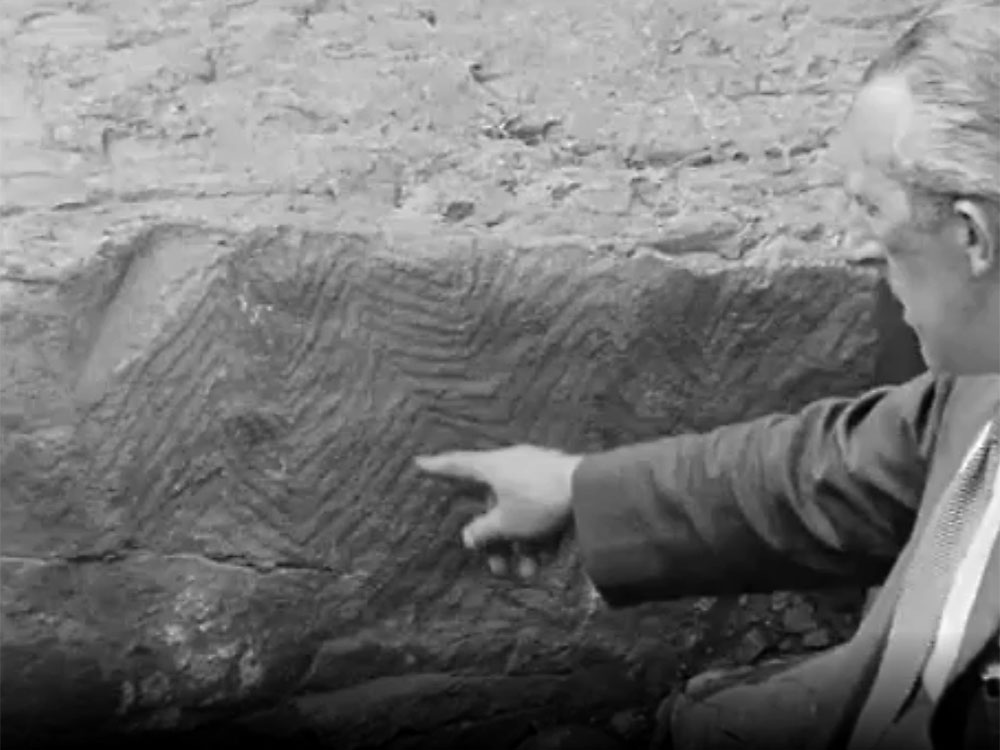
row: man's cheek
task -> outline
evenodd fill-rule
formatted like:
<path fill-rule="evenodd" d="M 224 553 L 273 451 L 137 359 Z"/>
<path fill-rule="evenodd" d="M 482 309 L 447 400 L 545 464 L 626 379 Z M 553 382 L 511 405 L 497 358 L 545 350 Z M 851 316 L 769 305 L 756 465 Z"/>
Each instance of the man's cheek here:
<path fill-rule="evenodd" d="M 920 295 L 914 293 L 912 288 L 903 283 L 896 282 L 895 286 L 889 284 L 894 294 L 901 304 L 902 310 L 902 316 L 905 323 L 919 333 L 921 328 L 922 307 L 927 301 L 920 299 Z"/>
<path fill-rule="evenodd" d="M 904 313 L 908 311 L 909 307 L 909 303 L 907 291 L 907 286 L 904 282 L 902 275 L 898 266 L 891 255 L 886 255 L 885 272 L 885 278 L 892 293 L 900 302 L 904 308 Z"/>

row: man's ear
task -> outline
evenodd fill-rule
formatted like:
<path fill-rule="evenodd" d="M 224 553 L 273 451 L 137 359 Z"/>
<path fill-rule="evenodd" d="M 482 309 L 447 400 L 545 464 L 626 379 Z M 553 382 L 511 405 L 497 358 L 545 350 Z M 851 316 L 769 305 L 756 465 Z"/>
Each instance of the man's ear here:
<path fill-rule="evenodd" d="M 991 273 L 996 273 L 1000 267 L 1000 258 L 997 253 L 1000 249 L 1000 218 L 996 207 L 979 200 L 961 199 L 955 202 L 953 208 L 963 224 L 963 245 L 968 258 L 972 275 L 979 278 Z"/>

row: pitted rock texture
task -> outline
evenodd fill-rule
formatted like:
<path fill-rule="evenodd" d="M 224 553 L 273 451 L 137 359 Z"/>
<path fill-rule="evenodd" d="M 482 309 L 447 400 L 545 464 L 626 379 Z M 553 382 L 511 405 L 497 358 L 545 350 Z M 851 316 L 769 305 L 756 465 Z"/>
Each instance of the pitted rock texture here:
<path fill-rule="evenodd" d="M 765 267 L 651 258 L 618 259 L 569 244 L 535 249 L 462 242 L 393 247 L 371 238 L 280 230 L 238 236 L 164 224 L 102 252 L 61 285 L 28 287 L 4 298 L 7 371 L 3 380 L 4 713 L 7 728 L 42 721 L 55 694 L 66 707 L 46 727 L 88 720 L 140 726 L 188 725 L 247 703 L 295 693 L 346 690 L 379 678 L 417 673 L 553 674 L 617 662 L 640 691 L 666 677 L 664 661 L 695 653 L 717 604 L 665 608 L 690 618 L 678 633 L 636 637 L 651 626 L 635 613 L 598 618 L 571 550 L 531 585 L 493 581 L 457 542 L 460 526 L 478 504 L 465 487 L 444 486 L 413 471 L 413 455 L 457 446 L 490 447 L 525 440 L 580 452 L 659 434 L 696 430 L 798 405 L 831 392 L 854 392 L 870 381 L 874 347 L 870 274 L 840 266 L 799 264 Z M 34 355 L 65 367 L 18 369 Z M 30 398 L 44 383 L 46 399 Z"/>
<path fill-rule="evenodd" d="M 182 222 L 207 220 L 246 227 L 297 224 L 315 229 L 372 228 L 403 237 L 449 228 L 525 241 L 569 236 L 635 250 L 777 257 L 832 252 L 839 229 L 837 177 L 824 157 L 831 132 L 842 119 L 863 65 L 915 12 L 917 0 L 763 2 L 616 0 L 609 2 L 432 2 L 289 0 L 177 0 L 144 5 L 115 0 L 10 0 L 2 11 L 3 116 L 3 209 L 8 248 L 31 276 L 66 257 L 92 252 L 93 240 L 117 224 L 156 216 Z"/>
<path fill-rule="evenodd" d="M 8 2 L 1 10 L 0 173 L 4 239 L 0 261 L 0 501 L 2 505 L 2 727 L 4 741 L 34 745 L 47 735 L 201 728 L 238 717 L 240 730 L 340 747 L 516 746 L 540 726 L 589 720 L 624 738 L 622 717 L 702 667 L 829 645 L 851 632 L 856 594 L 686 601 L 609 613 L 592 600 L 571 547 L 532 584 L 493 579 L 457 542 L 458 529 L 481 502 L 467 490 L 417 476 L 409 461 L 419 452 L 530 441 L 581 451 L 734 421 L 871 386 L 885 357 L 871 273 L 840 264 L 835 176 L 823 156 L 863 63 L 912 13 L 916 3 L 531 3 L 121 2 Z M 545 706 L 573 695 L 561 713 Z"/>

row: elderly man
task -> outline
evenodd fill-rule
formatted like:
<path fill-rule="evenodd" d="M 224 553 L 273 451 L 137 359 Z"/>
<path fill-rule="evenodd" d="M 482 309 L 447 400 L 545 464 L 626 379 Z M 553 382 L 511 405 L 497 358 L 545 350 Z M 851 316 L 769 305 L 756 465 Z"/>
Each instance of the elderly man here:
<path fill-rule="evenodd" d="M 929 372 L 903 384 L 879 388 L 854 399 L 828 398 L 791 415 L 776 415 L 698 435 L 682 435 L 581 457 L 525 445 L 484 452 L 458 452 L 416 459 L 425 471 L 474 479 L 492 486 L 496 503 L 463 530 L 467 547 L 539 540 L 573 526 L 589 577 L 612 607 L 674 597 L 825 586 L 830 584 L 883 585 L 852 640 L 777 677 L 789 690 L 732 687 L 675 716 L 674 747 L 916 748 L 997 747 L 996 662 L 1000 621 L 1000 486 L 997 479 L 1000 337 L 1000 0 L 964 0 L 933 8 L 869 67 L 846 121 L 839 146 L 845 165 L 845 188 L 856 209 L 860 240 L 882 255 L 888 280 L 920 342 Z"/>

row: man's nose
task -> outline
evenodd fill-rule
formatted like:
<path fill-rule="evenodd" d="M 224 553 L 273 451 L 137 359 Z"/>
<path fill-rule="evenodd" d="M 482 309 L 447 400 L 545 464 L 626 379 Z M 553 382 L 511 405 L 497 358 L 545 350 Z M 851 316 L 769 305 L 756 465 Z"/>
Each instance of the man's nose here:
<path fill-rule="evenodd" d="M 859 265 L 883 265 L 885 261 L 885 253 L 882 243 L 878 241 L 857 209 L 853 206 L 848 209 L 844 218 L 844 224 L 845 228 L 840 237 L 839 254 L 848 262 Z"/>
<path fill-rule="evenodd" d="M 837 255 L 847 262 L 855 265 L 876 266 L 885 265 L 885 253 L 882 244 L 863 228 L 849 224 L 845 230 L 841 232 L 838 240 Z"/>
<path fill-rule="evenodd" d="M 856 265 L 873 266 L 881 267 L 885 265 L 885 254 L 881 243 L 873 239 L 861 239 L 849 244 L 845 244 L 843 255 L 848 262 Z"/>

